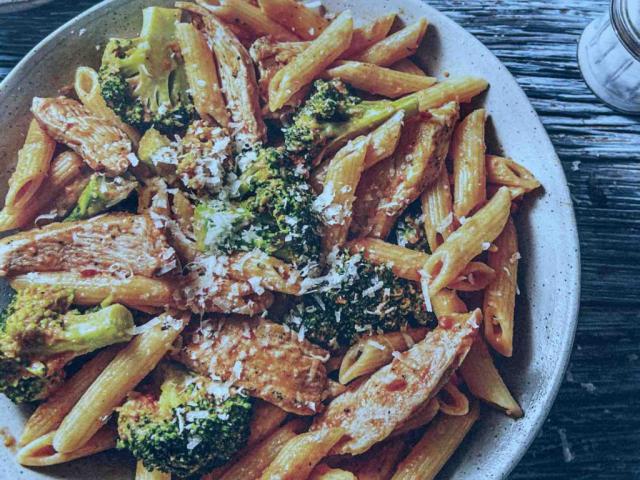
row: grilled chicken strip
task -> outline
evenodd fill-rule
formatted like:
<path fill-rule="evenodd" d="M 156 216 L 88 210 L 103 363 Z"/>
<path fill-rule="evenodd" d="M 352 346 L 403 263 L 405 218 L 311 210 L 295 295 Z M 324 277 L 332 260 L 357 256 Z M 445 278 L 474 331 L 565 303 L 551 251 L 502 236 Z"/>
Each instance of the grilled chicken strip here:
<path fill-rule="evenodd" d="M 209 38 L 209 42 L 215 54 L 219 70 L 221 84 L 233 122 L 237 124 L 238 130 L 234 136 L 238 147 L 242 148 L 264 140 L 266 136 L 266 127 L 261 117 L 257 82 L 253 64 L 248 52 L 229 28 L 215 16 L 207 12 L 201 16 Z"/>
<path fill-rule="evenodd" d="M 168 244 L 163 234 L 146 215 L 116 214 L 107 214 L 84 221 L 64 223 L 54 223 L 40 229 L 29 230 L 0 240 L 0 276 L 15 275 L 30 272 L 45 272 L 58 271 L 79 272 L 89 275 L 105 272 L 150 276 L 172 270 L 176 266 L 175 251 Z"/>
<path fill-rule="evenodd" d="M 452 372 L 459 367 L 469 350 L 473 341 L 473 336 L 478 328 L 479 310 L 463 325 L 456 325 L 449 329 L 439 328 L 429 333 L 426 338 L 406 352 L 395 354 L 392 363 L 380 369 L 358 387 L 345 393 L 333 400 L 326 410 L 314 423 L 312 430 L 340 427 L 346 429 L 346 437 L 333 448 L 332 454 L 360 454 L 387 437 L 419 408 L 431 399 L 447 381 Z"/>
<path fill-rule="evenodd" d="M 313 415 L 320 409 L 327 385 L 327 374 L 323 363 L 329 356 L 326 351 L 300 338 L 287 327 L 259 318 L 247 319 L 240 317 L 218 317 L 195 326 L 185 335 L 184 346 L 177 355 L 177 359 L 191 369 L 201 374 L 220 379 L 228 384 L 246 389 L 249 394 L 274 404 L 286 411 L 300 415 Z"/>
<path fill-rule="evenodd" d="M 86 163 L 95 171 L 102 171 L 111 176 L 121 175 L 128 167 L 130 163 L 129 157 L 132 153 L 132 145 L 126 133 L 105 119 L 94 115 L 83 105 L 77 101 L 65 97 L 47 98 L 34 97 L 31 109 L 36 119 L 44 130 L 57 141 L 65 144 L 81 156 Z"/>
<path fill-rule="evenodd" d="M 364 172 L 356 192 L 356 200 L 353 207 L 354 215 L 352 229 L 358 237 L 369 236 L 383 239 L 387 237 L 397 218 L 407 206 L 417 199 L 427 186 L 436 180 L 443 166 L 455 124 L 459 116 L 459 105 L 453 101 L 441 107 L 428 112 L 428 118 L 422 117 L 408 122 L 403 129 L 398 148 L 392 156 L 380 162 Z"/>

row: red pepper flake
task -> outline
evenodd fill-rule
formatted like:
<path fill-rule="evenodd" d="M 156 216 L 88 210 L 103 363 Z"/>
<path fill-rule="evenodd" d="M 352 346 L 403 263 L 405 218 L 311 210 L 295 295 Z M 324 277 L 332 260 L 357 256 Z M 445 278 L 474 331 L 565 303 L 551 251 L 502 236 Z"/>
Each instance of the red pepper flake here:
<path fill-rule="evenodd" d="M 389 383 L 386 387 L 386 389 L 391 392 L 404 390 L 407 386 L 407 382 L 403 379 L 397 379 Z"/>
<path fill-rule="evenodd" d="M 95 276 L 99 274 L 99 271 L 94 269 L 88 269 L 80 271 L 80 275 L 83 277 L 91 277 Z"/>
<path fill-rule="evenodd" d="M 456 321 L 452 316 L 444 315 L 446 316 L 443 316 L 438 319 L 438 323 L 440 327 L 447 330 L 452 328 L 455 325 Z"/>

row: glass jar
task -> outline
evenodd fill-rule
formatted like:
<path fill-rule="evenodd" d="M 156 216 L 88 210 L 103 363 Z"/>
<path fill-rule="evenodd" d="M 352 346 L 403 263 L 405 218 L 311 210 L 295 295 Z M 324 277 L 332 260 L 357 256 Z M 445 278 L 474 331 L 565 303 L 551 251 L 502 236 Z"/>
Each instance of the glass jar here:
<path fill-rule="evenodd" d="M 602 100 L 615 109 L 630 114 L 640 114 L 640 0 L 612 0 L 609 13 L 603 17 L 595 20 L 583 31 L 578 48 L 578 59 L 583 78 L 592 91 Z"/>

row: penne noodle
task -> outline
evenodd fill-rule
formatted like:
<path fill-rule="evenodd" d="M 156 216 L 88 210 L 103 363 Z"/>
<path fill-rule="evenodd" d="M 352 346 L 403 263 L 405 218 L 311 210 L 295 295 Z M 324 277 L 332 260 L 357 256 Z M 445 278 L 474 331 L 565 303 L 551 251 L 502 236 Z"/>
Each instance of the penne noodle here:
<path fill-rule="evenodd" d="M 420 428 L 431 422 L 436 416 L 440 410 L 440 402 L 438 398 L 434 398 L 424 404 L 392 432 L 391 436 L 396 437 Z"/>
<path fill-rule="evenodd" d="M 74 304 L 88 306 L 98 305 L 108 297 L 115 303 L 121 303 L 128 306 L 151 307 L 160 307 L 167 306 L 173 303 L 173 287 L 169 281 L 157 278 L 150 278 L 136 275 L 126 278 L 121 278 L 106 274 L 99 274 L 88 276 L 75 272 L 34 272 L 16 276 L 11 279 L 10 283 L 14 289 L 21 289 L 31 286 L 55 286 L 69 288 L 74 290 Z"/>
<path fill-rule="evenodd" d="M 374 64 L 351 61 L 341 61 L 336 65 L 326 71 L 326 75 L 331 78 L 338 78 L 346 82 L 355 88 L 386 97 L 395 98 L 427 88 L 434 84 L 437 80 L 433 77 L 401 72 L 387 68 L 381 67 Z"/>
<path fill-rule="evenodd" d="M 539 187 L 540 183 L 530 171 L 510 158 L 491 155 L 486 155 L 485 160 L 487 179 L 488 183 L 522 189 L 523 193 L 527 193 Z"/>
<path fill-rule="evenodd" d="M 458 79 L 453 79 L 444 81 L 417 93 L 420 111 L 424 112 L 441 106 L 449 102 L 454 101 L 461 103 L 466 103 L 471 101 L 473 97 L 478 95 L 488 88 L 488 83 L 483 79 L 476 77 L 462 77 Z"/>
<path fill-rule="evenodd" d="M 459 370 L 467 386 L 473 395 L 489 404 L 502 410 L 509 416 L 515 418 L 519 418 L 523 416 L 523 411 L 507 388 L 501 376 L 495 366 L 487 345 L 482 338 L 477 338 Z"/>
<path fill-rule="evenodd" d="M 328 166 L 322 193 L 316 203 L 320 205 L 321 216 L 324 226 L 324 231 L 322 237 L 322 251 L 327 255 L 333 248 L 342 246 L 346 240 L 352 218 L 352 206 L 355 199 L 355 192 L 362 173 L 365 159 L 370 141 L 370 137 L 366 136 L 349 143 L 336 153 Z"/>
<path fill-rule="evenodd" d="M 287 417 L 288 413 L 277 406 L 262 400 L 257 399 L 253 411 L 253 415 L 250 426 L 250 435 L 247 443 L 249 446 L 254 445 L 273 433 L 284 421 Z"/>
<path fill-rule="evenodd" d="M 67 414 L 94 381 L 113 359 L 121 348 L 119 345 L 106 348 L 82 366 L 80 370 L 64 383 L 63 387 L 58 390 L 35 410 L 26 423 L 18 444 L 20 446 L 24 446 L 41 437 L 57 429 Z"/>
<path fill-rule="evenodd" d="M 409 454 L 398 466 L 392 480 L 432 480 L 442 468 L 446 462 L 460 444 L 479 416 L 479 408 L 477 402 L 472 402 L 468 415 L 460 416 L 452 416 L 441 414 L 430 425 L 421 439 L 413 448 Z"/>
<path fill-rule="evenodd" d="M 276 73 L 269 83 L 269 109 L 274 112 L 280 109 L 291 97 L 316 78 L 347 49 L 351 42 L 353 30 L 353 19 L 350 11 L 346 10 L 339 15 L 316 39 L 312 41 L 306 49 Z"/>
<path fill-rule="evenodd" d="M 22 466 L 37 467 L 42 467 L 56 465 L 69 462 L 77 459 L 87 457 L 116 447 L 117 434 L 113 425 L 108 425 L 101 428 L 86 442 L 79 448 L 69 452 L 63 453 L 56 451 L 53 446 L 53 440 L 57 432 L 51 432 L 40 437 L 34 440 L 20 449 L 16 455 L 16 459 Z"/>
<path fill-rule="evenodd" d="M 171 480 L 171 476 L 170 474 L 158 471 L 148 471 L 144 466 L 143 461 L 137 461 L 136 465 L 135 480 Z"/>
<path fill-rule="evenodd" d="M 447 289 L 443 289 L 431 299 L 433 309 L 438 319 L 440 319 L 453 314 L 461 314 L 468 311 L 467 307 L 454 290 Z"/>
<path fill-rule="evenodd" d="M 374 44 L 363 51 L 353 59 L 360 62 L 370 63 L 385 67 L 393 64 L 415 53 L 424 36 L 428 26 L 427 20 L 423 18 L 412 24 Z"/>
<path fill-rule="evenodd" d="M 262 474 L 261 480 L 295 480 L 308 477 L 316 465 L 328 454 L 331 449 L 344 435 L 344 430 L 340 428 L 327 428 L 298 435 L 287 442 L 276 457 Z"/>
<path fill-rule="evenodd" d="M 485 125 L 486 113 L 484 109 L 479 109 L 474 111 L 461 121 L 455 131 L 451 142 L 450 155 L 453 163 L 454 203 L 454 212 L 457 218 L 468 215 L 486 201 L 485 137 Z"/>
<path fill-rule="evenodd" d="M 466 415 L 469 411 L 469 401 L 466 395 L 460 391 L 456 384 L 451 379 L 440 391 L 437 396 L 437 400 L 439 404 L 439 410 L 446 415 L 459 416 Z"/>
<path fill-rule="evenodd" d="M 5 200 L 5 206 L 18 210 L 25 208 L 32 200 L 48 174 L 56 143 L 41 127 L 35 119 L 30 122 L 23 147 L 19 150 L 16 168 L 8 182 L 8 190 Z"/>
<path fill-rule="evenodd" d="M 295 270 L 292 266 L 277 258 L 269 256 L 258 250 L 253 250 L 246 253 L 237 253 L 230 256 L 229 260 L 228 277 L 234 280 L 243 281 L 247 281 L 259 290 L 261 287 L 265 289 L 293 295 L 299 295 L 301 287 L 301 278 L 299 272 Z"/>
<path fill-rule="evenodd" d="M 259 478 L 264 470 L 272 463 L 279 453 L 288 442 L 296 437 L 298 432 L 303 428 L 304 423 L 300 418 L 287 423 L 274 432 L 258 444 L 253 447 L 244 450 L 238 461 L 232 464 L 228 470 L 221 476 L 214 480 L 236 480 L 255 479 Z"/>
<path fill-rule="evenodd" d="M 449 283 L 448 288 L 455 290 L 469 292 L 483 290 L 493 281 L 497 274 L 495 269 L 482 262 L 478 262 L 474 261 L 469 263 L 463 270 L 459 276 L 453 282 Z"/>
<path fill-rule="evenodd" d="M 396 13 L 391 13 L 386 15 L 378 17 L 371 22 L 361 27 L 354 28 L 351 43 L 347 50 L 339 57 L 343 59 L 349 59 L 359 53 L 384 39 L 388 34 L 396 18 Z"/>
<path fill-rule="evenodd" d="M 415 75 L 426 76 L 426 74 L 421 68 L 408 58 L 404 58 L 393 64 L 390 68 L 398 71 Z"/>
<path fill-rule="evenodd" d="M 126 133 L 130 140 L 136 145 L 140 139 L 140 135 L 137 130 L 124 122 L 120 118 L 107 104 L 102 95 L 98 74 L 94 69 L 84 66 L 76 68 L 74 83 L 74 89 L 78 98 L 89 111 L 95 115 L 110 121 L 117 127 Z"/>
<path fill-rule="evenodd" d="M 506 224 L 510 212 L 511 198 L 509 191 L 506 187 L 502 187 L 490 201 L 469 219 L 444 242 L 427 260 L 423 268 L 423 275 L 427 282 L 429 293 L 432 296 L 448 285 L 457 278 L 471 260 L 484 250 L 483 246 L 494 241 Z"/>
<path fill-rule="evenodd" d="M 427 187 L 421 196 L 421 204 L 424 217 L 424 227 L 428 243 L 432 252 L 436 250 L 449 236 L 454 231 L 452 198 L 448 172 L 444 166 L 436 181 Z"/>
<path fill-rule="evenodd" d="M 205 0 L 198 0 L 198 4 L 204 7 L 226 23 L 232 25 L 240 25 L 249 29 L 255 37 L 270 36 L 279 41 L 297 41 L 298 37 L 282 26 L 270 18 L 259 8 L 244 0 L 223 0 L 220 6 L 212 6 Z"/>
<path fill-rule="evenodd" d="M 195 108 L 201 118 L 211 117 L 219 124 L 226 127 L 229 123 L 229 116 L 219 82 L 214 57 L 203 35 L 190 23 L 177 23 L 176 32 L 181 54 L 184 60 L 186 76 Z"/>
<path fill-rule="evenodd" d="M 359 456 L 353 457 L 352 463 L 357 464 L 354 470 L 358 480 L 388 480 L 391 476 L 404 451 L 406 444 L 404 440 L 394 436 L 390 441 L 381 442 L 373 447 L 367 452 Z"/>
<path fill-rule="evenodd" d="M 512 219 L 509 219 L 503 231 L 494 242 L 498 251 L 488 253 L 488 263 L 495 271 L 495 278 L 487 287 L 484 293 L 483 311 L 485 316 L 484 333 L 485 339 L 496 351 L 505 356 L 511 357 L 513 349 L 513 333 L 515 302 L 517 291 L 517 278 L 519 253 L 516 229 Z"/>
<path fill-rule="evenodd" d="M 149 329 L 137 336 L 122 350 L 116 356 L 84 394 L 65 418 L 56 433 L 52 443 L 56 451 L 63 453 L 69 453 L 82 447 L 104 424 L 116 408 L 144 377 L 149 374 L 167 352 L 188 321 L 188 316 L 176 319 L 167 314 L 157 317 L 157 323 L 151 324 Z"/>
<path fill-rule="evenodd" d="M 313 470 L 311 474 L 308 478 L 308 480 L 360 480 L 354 474 L 348 471 L 340 469 L 335 468 L 331 468 L 325 464 L 320 464 Z"/>
<path fill-rule="evenodd" d="M 317 12 L 294 0 L 259 0 L 260 9 L 271 19 L 287 28 L 303 40 L 311 40 L 315 38 L 329 25 L 329 21 Z"/>
<path fill-rule="evenodd" d="M 404 351 L 423 339 L 427 332 L 427 328 L 410 328 L 405 331 L 362 337 L 353 345 L 349 349 L 342 360 L 338 377 L 341 384 L 346 384 L 359 377 L 375 371 L 392 361 L 394 352 Z"/>
<path fill-rule="evenodd" d="M 396 276 L 409 280 L 416 281 L 420 281 L 420 272 L 425 262 L 429 259 L 429 255 L 423 252 L 396 245 L 377 238 L 363 238 L 349 242 L 348 247 L 352 253 L 361 252 L 366 259 L 375 264 L 382 265 L 389 265 Z"/>

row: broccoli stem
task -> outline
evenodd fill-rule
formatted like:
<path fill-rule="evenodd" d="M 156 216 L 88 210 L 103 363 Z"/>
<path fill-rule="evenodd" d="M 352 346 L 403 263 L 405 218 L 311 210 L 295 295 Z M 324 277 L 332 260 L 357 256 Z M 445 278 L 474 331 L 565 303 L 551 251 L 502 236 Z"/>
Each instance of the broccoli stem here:
<path fill-rule="evenodd" d="M 69 313 L 64 316 L 62 331 L 49 342 L 42 344 L 23 344 L 23 352 L 29 354 L 51 355 L 66 352 L 87 353 L 116 343 L 127 342 L 132 338 L 132 331 L 135 326 L 131 312 L 125 307 L 119 304 L 115 304 L 98 311 L 86 314 Z"/>
<path fill-rule="evenodd" d="M 74 209 L 64 221 L 73 221 L 85 219 L 92 217 L 108 210 L 126 199 L 137 186 L 136 181 L 118 177 L 112 179 L 100 174 L 94 174 L 82 192 Z"/>

